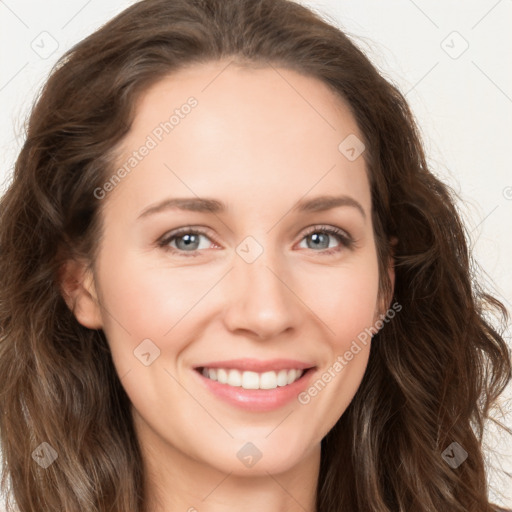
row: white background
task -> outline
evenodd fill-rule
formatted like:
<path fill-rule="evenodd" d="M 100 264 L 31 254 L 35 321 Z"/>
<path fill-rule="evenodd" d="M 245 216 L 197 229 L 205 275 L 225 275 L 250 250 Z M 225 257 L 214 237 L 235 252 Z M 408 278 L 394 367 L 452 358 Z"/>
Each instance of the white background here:
<path fill-rule="evenodd" d="M 475 256 L 486 272 L 485 284 L 512 310 L 512 275 L 509 264 L 512 254 L 512 156 L 512 68 L 510 64 L 512 41 L 512 0 L 485 0 L 429 2 L 424 0 L 309 0 L 304 2 L 346 31 L 369 56 L 387 78 L 397 85 L 406 96 L 418 120 L 424 139 L 432 170 L 453 187 L 461 199 L 459 206 L 468 226 Z M 16 157 L 23 141 L 23 123 L 37 92 L 55 61 L 66 50 L 133 2 L 126 0 L 90 0 L 46 1 L 0 0 L 0 107 L 2 114 L 0 129 L 0 181 L 6 186 Z M 485 443 L 497 453 L 489 453 L 491 495 L 495 502 L 512 507 L 512 449 L 509 437 L 492 433 Z M 509 401 L 505 423 L 512 428 L 511 409 Z M 511 396 L 510 389 L 503 401 Z"/>

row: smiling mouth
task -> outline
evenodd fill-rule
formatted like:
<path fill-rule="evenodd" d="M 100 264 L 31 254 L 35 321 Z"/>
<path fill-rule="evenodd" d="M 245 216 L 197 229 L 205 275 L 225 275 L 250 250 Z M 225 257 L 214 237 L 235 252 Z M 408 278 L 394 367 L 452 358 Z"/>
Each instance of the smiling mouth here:
<path fill-rule="evenodd" d="M 231 387 L 247 389 L 248 390 L 268 390 L 291 385 L 300 379 L 304 378 L 305 374 L 314 368 L 299 369 L 293 368 L 276 371 L 257 372 L 251 371 L 241 371 L 236 369 L 199 367 L 195 369 L 206 378 Z"/>

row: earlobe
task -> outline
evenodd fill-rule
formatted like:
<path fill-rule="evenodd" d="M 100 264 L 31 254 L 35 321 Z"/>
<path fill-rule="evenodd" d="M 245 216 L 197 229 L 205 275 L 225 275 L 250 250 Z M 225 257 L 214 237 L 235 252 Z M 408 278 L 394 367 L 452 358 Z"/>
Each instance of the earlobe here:
<path fill-rule="evenodd" d="M 90 329 L 99 329 L 103 327 L 101 313 L 92 271 L 87 267 L 85 263 L 74 260 L 69 260 L 62 265 L 59 277 L 59 283 L 62 295 L 66 303 L 80 324 Z"/>

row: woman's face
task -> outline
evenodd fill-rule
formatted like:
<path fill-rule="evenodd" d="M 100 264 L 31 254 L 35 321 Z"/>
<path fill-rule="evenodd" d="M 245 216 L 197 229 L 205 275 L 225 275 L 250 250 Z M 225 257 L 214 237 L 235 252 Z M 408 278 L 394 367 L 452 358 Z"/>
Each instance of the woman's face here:
<path fill-rule="evenodd" d="M 348 108 L 320 81 L 281 68 L 243 69 L 224 61 L 190 67 L 166 78 L 147 91 L 138 103 L 135 120 L 109 183 L 95 193 L 103 208 L 104 234 L 89 291 L 99 300 L 100 308 L 85 299 L 76 316 L 86 326 L 104 329 L 119 377 L 131 401 L 137 433 L 145 449 L 156 455 L 172 454 L 234 474 L 274 473 L 291 468 L 318 449 L 320 442 L 344 412 L 356 392 L 366 367 L 370 344 L 361 344 L 361 334 L 378 320 L 378 264 L 372 227 L 370 188 L 358 139 L 363 139 Z"/>

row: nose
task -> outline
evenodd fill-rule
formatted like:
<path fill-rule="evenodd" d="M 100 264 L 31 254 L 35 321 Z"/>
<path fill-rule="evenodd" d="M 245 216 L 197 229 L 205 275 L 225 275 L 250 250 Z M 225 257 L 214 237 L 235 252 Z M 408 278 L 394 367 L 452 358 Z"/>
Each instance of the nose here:
<path fill-rule="evenodd" d="M 270 251 L 264 250 L 262 254 L 250 264 L 236 254 L 234 258 L 234 267 L 229 274 L 229 288 L 226 298 L 226 307 L 224 311 L 224 319 L 226 327 L 232 332 L 238 331 L 254 338 L 263 339 L 271 339 L 290 331 L 297 330 L 304 317 L 304 308 L 301 301 L 294 292 L 294 281 L 291 271 L 282 260 L 271 256 Z"/>

